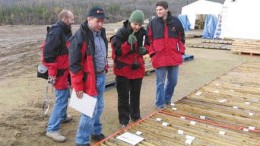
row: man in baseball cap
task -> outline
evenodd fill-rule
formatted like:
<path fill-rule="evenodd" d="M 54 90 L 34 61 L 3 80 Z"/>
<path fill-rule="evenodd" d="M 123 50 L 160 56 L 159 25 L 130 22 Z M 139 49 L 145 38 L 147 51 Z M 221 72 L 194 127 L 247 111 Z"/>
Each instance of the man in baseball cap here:
<path fill-rule="evenodd" d="M 97 99 L 96 106 L 92 117 L 82 114 L 81 114 L 80 118 L 77 132 L 76 137 L 76 146 L 90 146 L 91 141 L 100 141 L 106 138 L 102 131 L 102 126 L 100 118 L 104 109 L 104 95 L 106 79 L 106 74 L 108 67 L 107 57 L 108 49 L 108 41 L 106 35 L 105 28 L 103 27 L 104 21 L 106 17 L 103 9 L 99 7 L 92 7 L 89 12 L 85 22 L 81 25 L 79 29 L 74 35 L 71 40 L 71 43 L 69 48 L 70 68 L 72 86 L 76 93 L 76 95 L 80 100 L 83 96 L 83 92 Z M 88 53 L 81 53 L 86 52 Z"/>
<path fill-rule="evenodd" d="M 89 12 L 88 17 L 95 17 L 100 19 L 104 19 L 104 18 L 108 19 L 110 18 L 106 17 L 104 11 L 101 7 L 95 6 L 96 7 L 92 7 Z"/>

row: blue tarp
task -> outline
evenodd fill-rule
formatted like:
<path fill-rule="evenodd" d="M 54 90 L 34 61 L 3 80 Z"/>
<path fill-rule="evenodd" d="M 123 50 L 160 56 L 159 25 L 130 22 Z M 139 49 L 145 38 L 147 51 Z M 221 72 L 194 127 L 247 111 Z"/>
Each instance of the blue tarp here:
<path fill-rule="evenodd" d="M 206 15 L 205 24 L 204 23 L 204 28 L 202 36 L 202 38 L 207 39 L 213 39 L 216 28 L 218 21 L 217 17 L 214 15 Z"/>
<path fill-rule="evenodd" d="M 190 23 L 188 19 L 187 15 L 179 15 L 178 17 L 181 22 L 184 29 L 184 31 L 189 31 L 190 29 Z"/>

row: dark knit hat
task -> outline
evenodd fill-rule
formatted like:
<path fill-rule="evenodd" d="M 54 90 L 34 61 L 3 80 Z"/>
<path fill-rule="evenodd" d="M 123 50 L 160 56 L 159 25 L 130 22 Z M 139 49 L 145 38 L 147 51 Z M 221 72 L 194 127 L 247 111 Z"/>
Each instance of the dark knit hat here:
<path fill-rule="evenodd" d="M 142 11 L 140 10 L 135 10 L 135 12 L 134 10 L 130 16 L 129 21 L 132 22 L 139 23 L 143 24 L 144 22 L 144 15 Z"/>

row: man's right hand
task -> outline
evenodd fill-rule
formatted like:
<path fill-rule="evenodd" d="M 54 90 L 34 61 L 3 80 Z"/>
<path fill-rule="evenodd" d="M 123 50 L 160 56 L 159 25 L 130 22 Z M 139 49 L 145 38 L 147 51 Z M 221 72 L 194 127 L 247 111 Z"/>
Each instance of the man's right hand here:
<path fill-rule="evenodd" d="M 76 95 L 80 100 L 83 96 L 83 91 L 78 91 L 77 93 L 76 91 Z"/>
<path fill-rule="evenodd" d="M 54 85 L 56 81 L 56 76 L 49 76 L 48 79 L 48 83 L 50 83 L 50 84 Z"/>

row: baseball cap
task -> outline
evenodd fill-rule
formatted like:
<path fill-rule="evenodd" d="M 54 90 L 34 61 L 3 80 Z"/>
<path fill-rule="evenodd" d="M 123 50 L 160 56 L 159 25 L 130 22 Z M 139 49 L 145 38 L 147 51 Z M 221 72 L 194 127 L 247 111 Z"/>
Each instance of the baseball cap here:
<path fill-rule="evenodd" d="M 89 12 L 88 16 L 90 16 L 103 19 L 105 18 L 108 19 L 110 18 L 106 17 L 104 11 L 101 7 L 95 6 L 96 7 L 92 7 Z"/>

